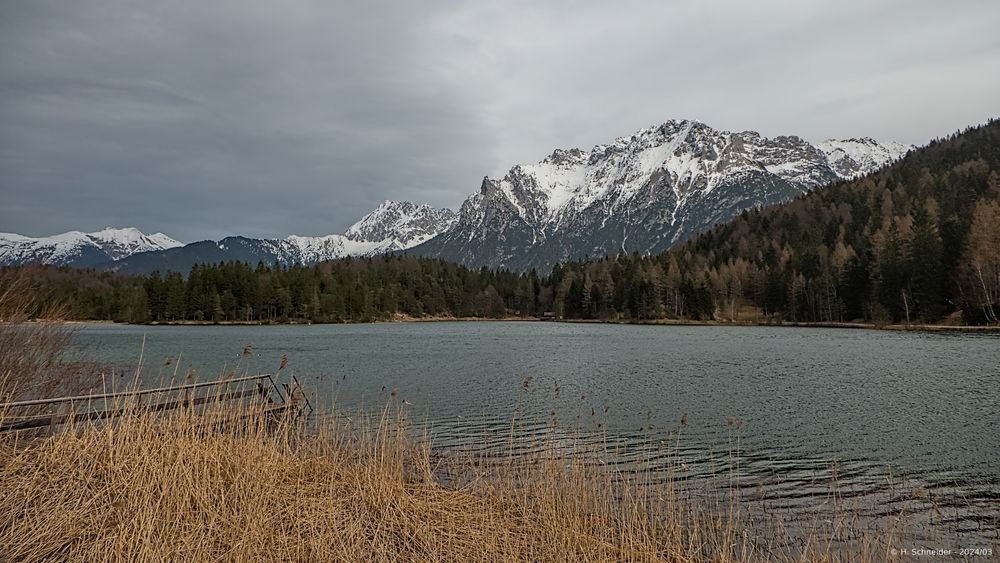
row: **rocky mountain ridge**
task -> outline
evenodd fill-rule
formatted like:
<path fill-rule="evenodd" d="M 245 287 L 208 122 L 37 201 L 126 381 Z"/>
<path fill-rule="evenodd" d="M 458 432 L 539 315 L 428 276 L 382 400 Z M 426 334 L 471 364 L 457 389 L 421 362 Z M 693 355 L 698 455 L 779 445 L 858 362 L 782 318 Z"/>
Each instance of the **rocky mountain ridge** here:
<path fill-rule="evenodd" d="M 579 149 L 557 150 L 536 164 L 516 165 L 501 179 L 484 178 L 479 192 L 466 199 L 452 228 L 408 252 L 460 262 L 468 266 L 547 271 L 559 261 L 636 252 L 643 254 L 660 252 L 714 225 L 730 220 L 745 209 L 784 202 L 827 183 L 867 174 L 903 156 L 911 147 L 895 143 L 880 143 L 871 139 L 833 140 L 814 145 L 797 136 L 781 136 L 770 139 L 752 131 L 733 133 L 714 129 L 698 121 L 669 121 L 586 151 Z"/>

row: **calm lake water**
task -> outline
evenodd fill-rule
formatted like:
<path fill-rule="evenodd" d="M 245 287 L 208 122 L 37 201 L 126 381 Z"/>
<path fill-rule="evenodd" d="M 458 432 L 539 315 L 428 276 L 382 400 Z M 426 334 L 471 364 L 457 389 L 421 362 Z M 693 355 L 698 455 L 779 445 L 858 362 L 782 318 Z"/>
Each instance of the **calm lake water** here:
<path fill-rule="evenodd" d="M 1000 503 L 1000 336 L 994 334 L 891 332 L 862 330 L 761 327 L 680 327 L 522 322 L 437 322 L 431 323 L 242 327 L 216 326 L 192 327 L 89 325 L 78 327 L 74 347 L 87 357 L 124 369 L 134 366 L 143 350 L 147 383 L 169 380 L 175 369 L 195 371 L 203 381 L 231 371 L 275 372 L 283 355 L 288 355 L 288 367 L 314 395 L 314 401 L 342 412 L 385 405 L 393 389 L 410 404 L 411 418 L 428 421 L 439 447 L 459 447 L 473 433 L 500 446 L 507 440 L 515 413 L 524 422 L 518 433 L 535 434 L 551 431 L 553 419 L 563 428 L 616 445 L 615 462 L 626 464 L 642 459 L 646 468 L 678 461 L 691 478 L 731 475 L 735 457 L 742 481 L 758 498 L 775 506 L 802 507 L 827 495 L 834 480 L 841 496 L 880 515 L 913 510 L 951 537 L 971 537 L 978 543 L 996 538 Z M 241 358 L 246 344 L 253 345 L 253 358 Z M 678 449 L 662 455 L 664 442 Z"/>

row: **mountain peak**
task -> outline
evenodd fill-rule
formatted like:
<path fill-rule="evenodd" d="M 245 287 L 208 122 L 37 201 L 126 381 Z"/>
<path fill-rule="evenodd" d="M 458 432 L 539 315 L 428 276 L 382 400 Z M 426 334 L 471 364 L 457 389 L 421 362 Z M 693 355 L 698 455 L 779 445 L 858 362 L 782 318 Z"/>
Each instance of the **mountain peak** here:
<path fill-rule="evenodd" d="M 355 241 L 378 242 L 382 251 L 390 251 L 404 249 L 429 239 L 451 226 L 456 214 L 448 208 L 437 209 L 425 204 L 417 204 L 407 201 L 386 200 L 350 227 L 344 234 L 347 239 Z"/>
<path fill-rule="evenodd" d="M 868 137 L 861 137 L 842 140 L 830 139 L 818 144 L 817 148 L 825 154 L 831 167 L 842 178 L 849 179 L 862 176 L 901 158 L 916 147 L 895 142 L 880 142 Z"/>
<path fill-rule="evenodd" d="M 134 227 L 114 228 L 116 227 L 106 227 L 99 231 L 91 233 L 83 233 L 84 235 L 96 240 L 109 243 L 123 245 L 144 245 L 154 246 L 160 248 L 170 248 L 183 245 L 183 243 L 172 238 L 160 232 L 152 234 L 146 234 Z"/>
<path fill-rule="evenodd" d="M 577 164 L 583 162 L 588 158 L 588 154 L 578 148 L 570 149 L 557 149 L 540 162 L 545 163 L 549 163 L 559 165 Z"/>

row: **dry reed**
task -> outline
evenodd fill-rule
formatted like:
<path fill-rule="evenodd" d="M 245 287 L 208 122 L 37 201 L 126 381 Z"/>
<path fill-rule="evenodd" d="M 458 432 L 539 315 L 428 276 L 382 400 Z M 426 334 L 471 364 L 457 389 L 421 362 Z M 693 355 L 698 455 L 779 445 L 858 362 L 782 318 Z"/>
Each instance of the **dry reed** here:
<path fill-rule="evenodd" d="M 292 423 L 268 424 L 258 417 L 245 417 L 239 425 L 204 425 L 206 414 L 183 410 L 163 416 L 135 412 L 111 424 L 70 426 L 53 435 L 32 440 L 0 438 L 0 561 L 75 560 L 511 561 L 668 561 L 837 560 L 843 557 L 815 536 L 793 554 L 757 541 L 738 511 L 692 500 L 679 493 L 670 479 L 656 484 L 548 451 L 486 464 L 471 458 L 447 462 L 462 465 L 463 482 L 441 485 L 442 468 L 426 443 L 407 432 L 404 414 L 396 402 L 390 410 L 353 422 L 351 431 L 330 422 L 313 434 Z M 844 559 L 881 560 L 889 555 L 871 541 Z"/>
<path fill-rule="evenodd" d="M 23 273 L 0 270 L 0 402 L 16 398 L 39 398 L 75 393 L 91 388 L 93 383 L 82 374 L 94 372 L 95 366 L 67 360 L 62 353 L 72 337 L 72 330 L 60 321 L 66 318 L 67 306 L 51 299 L 41 299 L 33 284 Z"/>

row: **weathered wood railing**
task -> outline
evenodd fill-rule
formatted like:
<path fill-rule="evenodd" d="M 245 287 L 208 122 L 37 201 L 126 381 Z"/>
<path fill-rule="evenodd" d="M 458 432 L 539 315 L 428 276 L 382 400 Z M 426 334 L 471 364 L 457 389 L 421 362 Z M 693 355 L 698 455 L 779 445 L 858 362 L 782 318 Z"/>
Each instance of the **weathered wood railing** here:
<path fill-rule="evenodd" d="M 8 432 L 52 427 L 72 422 L 107 420 L 129 413 L 154 413 L 180 408 L 188 408 L 214 404 L 231 404 L 238 409 L 251 405 L 261 405 L 264 413 L 271 415 L 289 411 L 297 415 L 312 413 L 312 408 L 298 380 L 292 375 L 290 384 L 279 387 L 270 373 L 251 376 L 147 389 L 138 389 L 97 394 L 38 399 L 4 403 L 0 403 L 0 432 Z"/>

